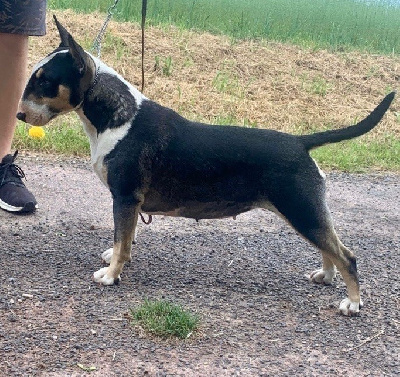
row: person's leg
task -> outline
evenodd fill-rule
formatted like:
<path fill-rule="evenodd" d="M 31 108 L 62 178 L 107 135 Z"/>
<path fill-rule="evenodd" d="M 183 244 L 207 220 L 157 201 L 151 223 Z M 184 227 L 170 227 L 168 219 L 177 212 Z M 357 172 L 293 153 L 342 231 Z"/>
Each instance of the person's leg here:
<path fill-rule="evenodd" d="M 0 0 L 2 7 L 0 21 L 0 208 L 10 212 L 19 213 L 33 212 L 36 208 L 36 201 L 33 195 L 25 186 L 23 180 L 25 175 L 21 168 L 14 163 L 18 152 L 10 155 L 11 147 L 16 125 L 16 116 L 20 99 L 23 91 L 27 66 L 28 44 L 28 36 L 37 36 L 44 35 L 46 31 L 46 0 Z"/>
<path fill-rule="evenodd" d="M 17 121 L 16 116 L 20 99 L 25 85 L 25 77 L 27 66 L 28 44 L 28 36 L 24 35 L 14 34 L 0 33 L 0 208 L 10 212 L 19 213 L 26 213 L 33 212 L 36 208 L 36 201 L 33 195 L 25 186 L 22 180 L 25 176 L 21 169 L 14 163 L 16 154 L 10 155 L 11 146 Z"/>
<path fill-rule="evenodd" d="M 24 35 L 0 33 L 0 163 L 4 156 L 10 153 L 12 141 L 16 124 L 16 116 L 19 103 L 25 83 L 25 77 L 27 65 L 28 47 L 28 36 Z"/>

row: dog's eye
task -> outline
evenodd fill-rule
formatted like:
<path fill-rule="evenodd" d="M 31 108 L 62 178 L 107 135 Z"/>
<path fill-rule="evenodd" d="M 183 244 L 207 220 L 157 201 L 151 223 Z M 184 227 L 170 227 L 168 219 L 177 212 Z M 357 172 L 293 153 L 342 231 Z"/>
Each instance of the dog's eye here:
<path fill-rule="evenodd" d="M 51 86 L 52 84 L 53 83 L 49 80 L 45 78 L 44 78 L 40 80 L 39 85 L 43 88 L 47 88 Z"/>

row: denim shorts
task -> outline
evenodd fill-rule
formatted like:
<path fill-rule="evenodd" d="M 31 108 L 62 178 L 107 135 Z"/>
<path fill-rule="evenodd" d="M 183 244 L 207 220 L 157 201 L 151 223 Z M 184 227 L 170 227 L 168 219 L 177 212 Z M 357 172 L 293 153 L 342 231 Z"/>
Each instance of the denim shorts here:
<path fill-rule="evenodd" d="M 4 33 L 19 34 L 33 36 L 40 36 L 46 34 L 46 4 L 47 0 L 0 0 L 0 33 Z"/>

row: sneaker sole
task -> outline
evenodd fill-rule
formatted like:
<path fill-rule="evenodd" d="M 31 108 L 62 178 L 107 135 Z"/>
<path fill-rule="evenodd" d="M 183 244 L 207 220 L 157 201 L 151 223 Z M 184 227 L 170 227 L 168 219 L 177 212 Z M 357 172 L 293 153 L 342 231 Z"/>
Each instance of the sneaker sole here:
<path fill-rule="evenodd" d="M 29 202 L 24 205 L 26 206 L 20 207 L 16 207 L 9 204 L 5 202 L 0 199 L 0 208 L 8 212 L 19 213 L 30 213 L 34 212 L 37 208 L 37 204 L 36 204 L 33 202 Z"/>

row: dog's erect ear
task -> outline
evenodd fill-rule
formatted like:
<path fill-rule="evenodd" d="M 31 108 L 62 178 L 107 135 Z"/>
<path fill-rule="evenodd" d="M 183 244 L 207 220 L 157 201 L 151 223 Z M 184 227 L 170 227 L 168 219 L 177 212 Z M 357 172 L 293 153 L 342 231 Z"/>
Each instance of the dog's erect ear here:
<path fill-rule="evenodd" d="M 82 76 L 85 72 L 87 67 L 87 55 L 86 53 L 80 45 L 76 42 L 75 41 L 71 35 L 69 35 L 68 38 L 68 42 L 69 50 L 74 59 L 75 64 L 79 71 Z"/>
<path fill-rule="evenodd" d="M 79 44 L 75 41 L 71 35 L 58 21 L 55 15 L 53 15 L 54 20 L 58 29 L 60 35 L 61 41 L 60 47 L 65 47 L 69 48 L 69 50 L 74 59 L 75 64 L 82 76 L 86 70 L 87 64 L 87 55 Z"/>
<path fill-rule="evenodd" d="M 60 24 L 55 15 L 53 15 L 54 20 L 56 25 L 59 32 L 60 38 L 61 40 L 60 47 L 69 47 L 69 37 L 70 35 L 66 29 Z"/>

